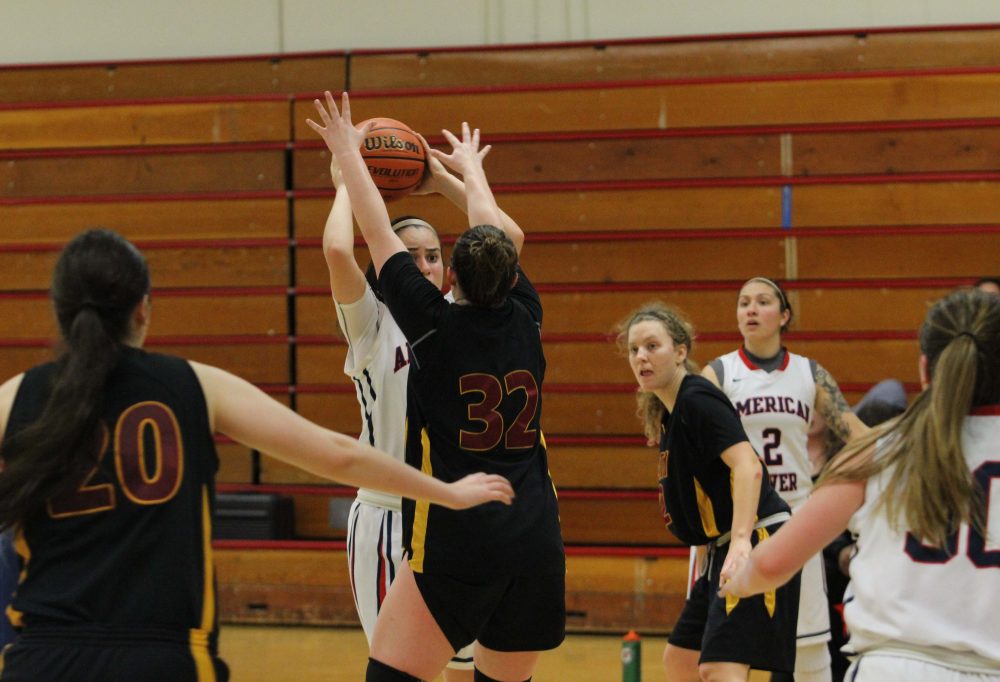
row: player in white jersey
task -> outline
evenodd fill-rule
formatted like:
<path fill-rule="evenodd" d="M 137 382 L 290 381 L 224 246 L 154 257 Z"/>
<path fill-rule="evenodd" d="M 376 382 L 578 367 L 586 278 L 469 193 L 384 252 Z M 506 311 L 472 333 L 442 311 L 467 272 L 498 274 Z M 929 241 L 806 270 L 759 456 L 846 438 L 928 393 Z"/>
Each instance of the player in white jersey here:
<path fill-rule="evenodd" d="M 403 462 L 408 379 L 411 351 L 405 337 L 379 295 L 373 271 L 363 272 L 355 259 L 352 206 L 334 156 L 330 170 L 337 193 L 324 230 L 323 243 L 339 325 L 349 345 L 344 370 L 355 385 L 361 416 L 361 440 Z M 347 548 L 351 585 L 362 626 L 370 644 L 379 609 L 402 563 L 402 514 L 400 498 L 362 487 L 358 492 L 349 514 Z M 435 229 L 427 222 L 413 216 L 396 217 L 391 226 L 407 247 L 422 273 L 440 289 L 445 277 L 441 242 Z M 428 154 L 428 172 L 415 194 L 440 193 L 463 210 L 467 207 L 463 182 L 448 172 L 440 162 Z M 457 652 L 443 674 L 447 682 L 471 682 L 473 678 L 473 648 L 471 643 Z M 519 249 L 524 235 L 514 221 L 503 213 L 505 231 Z"/>
<path fill-rule="evenodd" d="M 1000 620 L 995 612 L 1000 595 L 1000 386 L 1000 298 L 972 290 L 958 290 L 931 308 L 920 332 L 920 374 L 925 390 L 904 414 L 848 446 L 821 479 L 816 492 L 772 539 L 752 552 L 750 561 L 721 591 L 744 597 L 778 586 L 849 524 L 859 533 L 858 552 L 851 564 L 852 582 L 844 614 L 851 634 L 849 645 L 858 655 L 846 677 L 853 681 L 1000 680 Z"/>
<path fill-rule="evenodd" d="M 812 488 L 812 465 L 807 452 L 808 431 L 814 411 L 818 410 L 838 437 L 848 441 L 868 430 L 850 410 L 832 376 L 814 360 L 790 352 L 781 344 L 781 335 L 791 322 L 793 312 L 787 297 L 778 284 L 766 278 L 755 277 L 745 283 L 739 293 L 737 304 L 737 323 L 744 340 L 742 347 L 710 362 L 702 373 L 721 388 L 736 408 L 751 444 L 765 462 L 772 486 L 794 511 L 806 500 Z M 831 635 L 822 558 L 817 555 L 803 567 L 800 596 L 795 676 L 796 682 L 829 682 L 831 678 L 831 661 L 827 645 Z"/>

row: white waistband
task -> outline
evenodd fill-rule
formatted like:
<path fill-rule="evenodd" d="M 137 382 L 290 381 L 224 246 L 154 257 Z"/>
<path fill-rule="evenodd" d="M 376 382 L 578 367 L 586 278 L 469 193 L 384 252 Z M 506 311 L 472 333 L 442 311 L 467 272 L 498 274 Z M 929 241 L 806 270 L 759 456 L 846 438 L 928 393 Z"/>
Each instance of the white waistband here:
<path fill-rule="evenodd" d="M 379 491 L 363 488 L 359 488 L 357 492 L 357 499 L 362 502 L 369 505 L 386 508 L 393 511 L 401 512 L 401 497 L 395 496 Z"/>
<path fill-rule="evenodd" d="M 757 521 L 753 528 L 758 529 L 767 527 L 776 523 L 789 520 L 792 515 L 788 512 L 778 512 Z M 716 547 L 722 546 L 730 542 L 731 535 L 731 531 L 728 531 L 721 535 L 710 543 Z"/>

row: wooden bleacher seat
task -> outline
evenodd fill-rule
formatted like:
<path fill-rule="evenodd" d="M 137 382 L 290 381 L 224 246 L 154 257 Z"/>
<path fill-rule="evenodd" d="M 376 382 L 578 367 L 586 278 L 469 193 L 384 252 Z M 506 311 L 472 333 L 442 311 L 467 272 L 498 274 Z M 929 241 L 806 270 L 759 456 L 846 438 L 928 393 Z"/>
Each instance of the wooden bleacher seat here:
<path fill-rule="evenodd" d="M 341 87 L 346 80 L 346 58 L 341 52 L 312 55 L 295 55 L 185 60 L 133 61 L 78 64 L 52 64 L 0 68 L 0 103 L 22 103 L 212 97 L 211 96 L 287 94 L 309 92 Z"/>
<path fill-rule="evenodd" d="M 78 150 L 33 157 L 24 152 L 0 154 L 0 198 L 53 197 L 107 195 L 249 192 L 276 192 L 285 190 L 285 149 L 283 143 L 267 143 L 258 145 L 214 145 L 158 148 L 138 147 L 82 153 Z"/>
<path fill-rule="evenodd" d="M 997 65 L 995 48 L 1000 32 L 994 27 L 943 30 L 838 32 L 808 32 L 804 34 L 684 37 L 659 40 L 611 40 L 598 43 L 524 46 L 520 49 L 500 48 L 397 51 L 386 53 L 359 51 L 351 56 L 350 70 L 352 86 L 359 89 L 404 91 L 410 89 L 474 86 L 530 85 L 567 82 L 626 81 L 760 75 L 790 75 L 805 72 L 857 73 L 902 69 L 989 67 Z"/>
<path fill-rule="evenodd" d="M 89 105 L 60 107 L 0 108 L 0 149 L 9 150 L 157 145 L 180 145 L 287 140 L 288 102 L 283 98 L 260 99 L 159 103 Z"/>
<path fill-rule="evenodd" d="M 279 549 L 246 550 L 245 543 L 221 542 L 214 552 L 219 589 L 220 610 L 229 622 L 350 625 L 357 624 L 347 573 L 346 553 L 341 549 L 294 549 L 275 543 Z M 567 595 L 568 627 L 578 631 L 611 631 L 639 629 L 645 632 L 665 632 L 675 620 L 683 603 L 687 566 L 687 557 L 661 553 L 647 556 L 626 554 L 609 556 L 571 555 L 567 557 Z"/>
<path fill-rule="evenodd" d="M 1000 115 L 1000 72 L 978 71 L 964 73 L 816 78 L 789 80 L 735 80 L 728 82 L 604 85 L 600 89 L 565 87 L 557 89 L 519 89 L 419 94 L 378 91 L 371 95 L 355 90 L 351 111 L 357 121 L 380 115 L 400 119 L 418 131 L 436 131 L 468 121 L 490 133 L 526 133 L 667 128 L 681 129 L 720 126 L 763 126 L 882 121 L 915 121 L 933 119 L 986 118 Z M 296 101 L 293 110 L 295 140 L 310 140 L 314 134 L 304 122 L 314 111 L 312 99 Z"/>

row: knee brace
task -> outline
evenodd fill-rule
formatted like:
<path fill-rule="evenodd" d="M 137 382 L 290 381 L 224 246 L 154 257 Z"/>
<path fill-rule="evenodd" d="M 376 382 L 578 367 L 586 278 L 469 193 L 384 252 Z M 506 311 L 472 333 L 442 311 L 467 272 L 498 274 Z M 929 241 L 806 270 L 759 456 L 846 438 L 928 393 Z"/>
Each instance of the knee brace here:
<path fill-rule="evenodd" d="M 369 657 L 366 673 L 365 682 L 421 682 L 418 678 Z"/>
<path fill-rule="evenodd" d="M 500 682 L 480 671 L 478 668 L 474 668 L 474 682 Z M 523 681 L 526 682 L 532 682 L 530 677 Z"/>

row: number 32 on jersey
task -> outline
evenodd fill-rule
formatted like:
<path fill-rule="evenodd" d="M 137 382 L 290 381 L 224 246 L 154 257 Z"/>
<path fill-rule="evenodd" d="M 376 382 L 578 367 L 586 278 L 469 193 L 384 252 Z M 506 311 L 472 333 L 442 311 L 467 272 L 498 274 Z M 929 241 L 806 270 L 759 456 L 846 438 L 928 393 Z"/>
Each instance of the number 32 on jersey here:
<path fill-rule="evenodd" d="M 473 401 L 467 404 L 468 419 L 482 428 L 478 430 L 460 429 L 459 444 L 462 449 L 473 451 L 490 451 L 503 442 L 504 448 L 512 450 L 533 448 L 537 439 L 537 429 L 529 428 L 537 413 L 539 394 L 537 384 L 533 375 L 528 370 L 515 370 L 500 378 L 486 373 L 472 373 L 461 376 L 459 380 L 459 391 L 462 396 L 467 396 Z M 520 399 L 523 392 L 523 405 L 511 424 L 505 424 L 503 414 L 498 410 L 505 399 Z"/>

